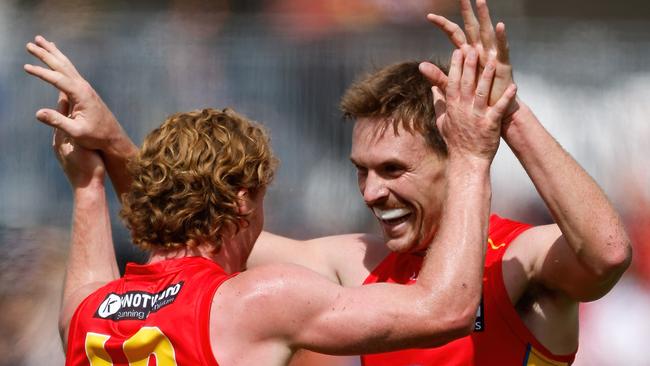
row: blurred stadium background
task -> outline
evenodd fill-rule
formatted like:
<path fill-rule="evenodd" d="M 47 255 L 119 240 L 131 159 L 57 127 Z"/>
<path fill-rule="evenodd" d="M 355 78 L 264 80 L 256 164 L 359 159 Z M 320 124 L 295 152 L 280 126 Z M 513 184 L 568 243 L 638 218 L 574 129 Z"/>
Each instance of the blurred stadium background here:
<path fill-rule="evenodd" d="M 345 87 L 364 70 L 407 59 L 447 58 L 452 48 L 444 36 L 423 18 L 428 11 L 444 14 L 459 22 L 456 0 L 309 0 L 227 1 L 169 0 L 165 1 L 3 0 L 0 4 L 0 98 L 0 310 L 0 365 L 63 364 L 63 354 L 57 334 L 56 323 L 71 210 L 71 192 L 50 150 L 51 130 L 35 121 L 34 113 L 39 107 L 56 105 L 56 91 L 21 71 L 23 63 L 32 62 L 23 45 L 39 33 L 56 42 L 103 97 L 136 143 L 170 113 L 203 107 L 231 107 L 266 125 L 271 132 L 274 149 L 282 162 L 275 182 L 267 197 L 267 230 L 301 238 L 337 233 L 378 230 L 357 193 L 354 171 L 347 159 L 352 125 L 343 121 L 336 106 Z M 623 214 L 635 244 L 634 265 L 606 298 L 583 306 L 581 314 L 581 343 L 576 365 L 650 365 L 646 353 L 650 322 L 650 178 L 648 167 L 650 132 L 650 5 L 641 0 L 623 1 L 493 0 L 489 3 L 494 21 L 506 22 L 520 98 L 525 99 L 556 138 L 599 182 Z M 551 220 L 528 178 L 504 143 L 493 165 L 495 213 L 538 224 Z M 114 239 L 121 263 L 144 258 L 131 249 L 128 235 L 117 217 L 118 204 L 113 194 Z M 356 359 L 311 359 L 306 364 L 357 365 Z"/>

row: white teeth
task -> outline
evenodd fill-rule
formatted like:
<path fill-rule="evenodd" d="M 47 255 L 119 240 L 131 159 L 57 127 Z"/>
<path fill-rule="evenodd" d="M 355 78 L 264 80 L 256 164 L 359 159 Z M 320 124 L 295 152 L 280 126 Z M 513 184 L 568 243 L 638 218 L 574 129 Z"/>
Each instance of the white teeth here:
<path fill-rule="evenodd" d="M 377 217 L 383 220 L 391 220 L 399 218 L 407 215 L 411 213 L 410 209 L 404 208 L 400 208 L 384 210 L 376 208 L 373 208 L 373 211 Z"/>

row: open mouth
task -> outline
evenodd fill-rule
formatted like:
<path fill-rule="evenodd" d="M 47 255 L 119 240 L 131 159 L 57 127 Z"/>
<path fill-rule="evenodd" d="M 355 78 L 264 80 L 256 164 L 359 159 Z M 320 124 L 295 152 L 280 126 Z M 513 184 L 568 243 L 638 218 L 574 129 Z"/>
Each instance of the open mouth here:
<path fill-rule="evenodd" d="M 373 208 L 373 211 L 376 216 L 382 223 L 393 226 L 398 225 L 408 220 L 412 214 L 410 209 L 404 208 L 382 209 L 377 208 Z"/>
<path fill-rule="evenodd" d="M 393 226 L 395 226 L 407 221 L 411 215 L 412 214 L 408 214 L 408 215 L 398 218 L 394 219 L 384 220 L 382 219 L 381 221 L 386 224 Z"/>

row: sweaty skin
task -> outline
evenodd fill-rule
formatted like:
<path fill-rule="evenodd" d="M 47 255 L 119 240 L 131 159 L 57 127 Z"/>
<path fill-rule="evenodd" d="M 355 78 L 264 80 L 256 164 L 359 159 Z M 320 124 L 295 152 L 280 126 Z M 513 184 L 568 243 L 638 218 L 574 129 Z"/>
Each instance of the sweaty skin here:
<path fill-rule="evenodd" d="M 630 263 L 631 251 L 629 240 L 618 215 L 600 188 L 554 139 L 520 99 L 511 105 L 501 130 L 502 137 L 516 155 L 554 217 L 556 224 L 533 228 L 517 238 L 508 249 L 504 261 L 520 263 L 515 267 L 503 267 L 503 274 L 508 293 L 524 322 L 542 344 L 558 355 L 573 352 L 577 346 L 577 302 L 594 300 L 604 295 L 613 287 Z M 304 266 L 343 286 L 358 286 L 389 252 L 383 238 L 367 234 L 341 235 L 302 241 L 262 232 L 247 263 L 250 268 L 270 263 L 292 263 Z M 465 30 L 441 16 L 429 14 L 428 19 L 447 34 L 454 45 L 465 53 L 474 50 L 479 54 L 479 65 L 483 66 L 492 54 L 496 60 L 495 80 L 490 91 L 490 103 L 502 93 L 512 80 L 512 68 L 509 62 L 508 46 L 503 23 L 499 23 L 493 29 L 485 1 L 477 1 L 478 18 L 474 15 L 469 0 L 461 0 L 461 11 L 465 25 Z M 63 61 L 59 61 L 64 67 L 46 62 L 54 74 L 49 74 L 35 66 L 26 66 L 27 71 L 53 84 L 66 93 L 78 95 L 76 107 L 81 111 L 93 108 L 98 111 L 98 119 L 115 126 L 120 126 L 92 88 L 85 88 L 84 79 L 69 71 L 75 67 Z M 133 145 L 121 129 L 114 128 L 96 138 L 105 144 L 94 145 L 90 142 L 87 147 L 101 149 L 103 156 L 109 155 L 104 146 Z M 442 90 L 446 89 L 447 77 L 434 66 L 424 63 L 420 71 Z M 50 53 L 55 47 L 37 36 L 36 45 L 48 52 L 28 50 L 41 60 L 40 53 Z M 113 149 L 115 160 L 125 162 L 133 153 L 133 148 Z M 79 123 L 89 127 L 81 133 L 72 135 L 83 140 L 89 134 L 102 132 L 81 119 Z M 398 138 L 414 138 L 404 145 L 417 144 L 415 136 L 386 136 L 386 141 L 394 141 L 396 146 L 403 143 Z M 439 203 L 421 210 L 420 216 L 439 214 Z M 67 126 L 53 116 L 45 115 L 38 118 L 51 125 Z M 408 231 L 415 237 L 434 236 L 437 222 L 434 218 L 431 233 Z M 113 178 L 116 187 L 128 186 L 129 177 Z M 416 165 L 412 158 L 399 163 Z M 73 83 L 56 83 L 60 79 L 70 79 Z M 411 208 L 414 213 L 419 202 L 416 198 Z M 373 173 L 372 179 L 382 179 L 382 175 Z M 417 249 L 422 242 L 408 243 Z M 360 146 L 361 141 L 354 139 L 353 146 Z M 431 181 L 418 183 L 427 187 Z M 381 161 L 372 164 L 382 165 Z"/>
<path fill-rule="evenodd" d="M 444 174 L 449 185 L 445 190 L 437 232 L 432 245 L 427 251 L 417 284 L 411 285 L 377 284 L 353 288 L 343 287 L 303 267 L 287 264 L 268 265 L 250 269 L 224 282 L 214 296 L 210 316 L 210 342 L 214 356 L 221 365 L 256 365 L 262 360 L 271 365 L 286 364 L 296 350 L 300 348 L 332 354 L 352 354 L 382 352 L 411 347 L 433 347 L 468 334 L 473 327 L 474 316 L 480 299 L 484 252 L 491 195 L 490 166 L 499 143 L 501 119 L 516 93 L 513 85 L 494 106 L 488 106 L 486 96 L 494 77 L 494 67 L 488 67 L 477 77 L 477 54 L 470 52 L 467 57 L 455 51 L 445 97 L 449 112 L 438 121 L 450 153 L 444 165 Z M 60 123 L 55 138 L 55 151 L 75 193 L 71 256 L 67 266 L 67 277 L 76 279 L 65 284 L 61 321 L 64 344 L 71 325 L 70 320 L 81 300 L 114 277 L 115 259 L 105 260 L 109 271 L 95 277 L 92 272 L 102 264 L 103 257 L 92 256 L 92 249 L 112 248 L 103 181 L 106 167 L 97 152 L 85 149 L 69 136 L 58 138 L 66 126 Z M 213 260 L 228 272 L 243 270 L 254 243 L 262 228 L 264 189 L 252 197 L 242 190 L 239 209 L 247 214 L 248 224 L 231 236 L 224 236 L 221 248 L 216 252 L 208 245 L 169 251 L 152 250 L 150 263 L 188 256 L 200 256 Z M 407 134 L 418 147 L 412 153 L 421 154 L 428 149 L 422 136 Z M 426 159 L 422 164 L 438 163 Z M 40 71 L 27 67 L 36 74 Z"/>

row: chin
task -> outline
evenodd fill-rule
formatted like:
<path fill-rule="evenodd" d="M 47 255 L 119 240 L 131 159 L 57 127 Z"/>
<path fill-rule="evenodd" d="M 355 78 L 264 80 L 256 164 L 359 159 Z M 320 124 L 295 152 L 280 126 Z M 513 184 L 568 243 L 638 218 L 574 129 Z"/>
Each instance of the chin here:
<path fill-rule="evenodd" d="M 408 253 L 413 251 L 416 246 L 410 241 L 405 238 L 386 238 L 386 245 L 391 251 L 399 253 Z"/>

